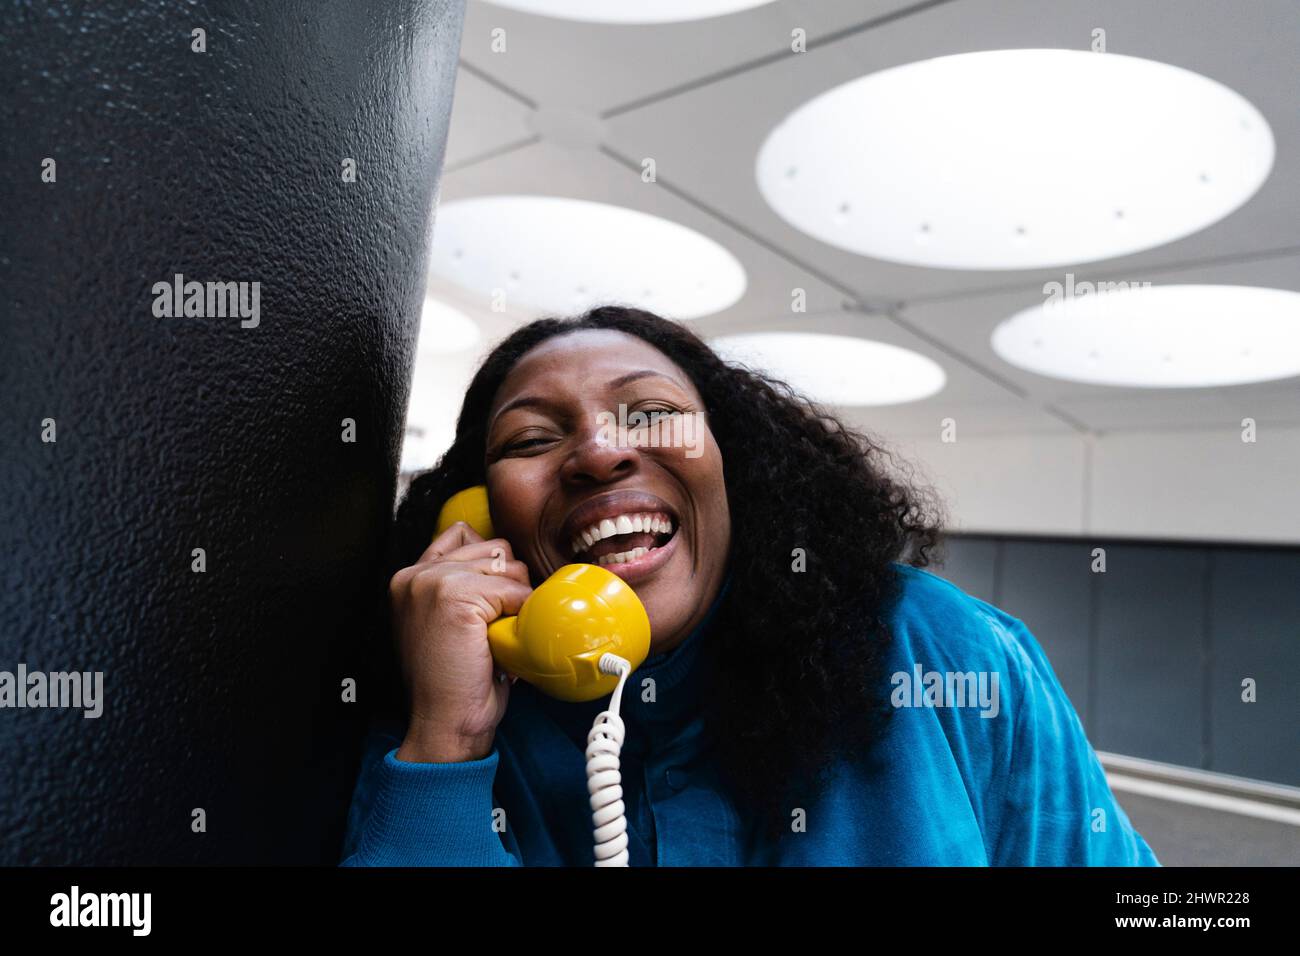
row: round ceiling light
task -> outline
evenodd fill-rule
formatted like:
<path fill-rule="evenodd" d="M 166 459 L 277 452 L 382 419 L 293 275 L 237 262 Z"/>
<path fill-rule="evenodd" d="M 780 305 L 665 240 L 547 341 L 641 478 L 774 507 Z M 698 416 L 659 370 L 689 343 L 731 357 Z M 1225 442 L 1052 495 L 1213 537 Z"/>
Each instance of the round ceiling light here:
<path fill-rule="evenodd" d="M 1098 385 L 1159 388 L 1191 388 L 1246 384 L 1300 375 L 1300 292 L 1244 286 L 1175 285 L 1106 290 L 1082 296 L 1058 297 L 1007 318 L 993 332 L 991 344 L 997 354 L 1014 365 L 1046 376 Z"/>
<path fill-rule="evenodd" d="M 638 24 L 696 20 L 723 15 L 768 4 L 774 0 L 639 0 L 520 0 L 491 0 L 494 4 L 524 12 L 565 19 L 617 24 Z"/>
<path fill-rule="evenodd" d="M 431 296 L 426 296 L 423 306 L 417 349 L 417 354 L 448 354 L 466 351 L 475 346 L 480 338 L 480 331 L 476 322 L 459 310 Z"/>
<path fill-rule="evenodd" d="M 745 271 L 737 259 L 717 242 L 674 222 L 628 208 L 575 199 L 526 195 L 499 195 L 460 200 L 441 206 L 437 211 L 431 267 L 434 274 L 484 296 L 492 304 L 520 305 L 552 313 L 569 314 L 606 304 L 633 305 L 673 319 L 689 319 L 724 310 L 739 301 L 747 286 Z"/>
<path fill-rule="evenodd" d="M 784 382 L 815 401 L 830 405 L 861 406 L 896 404 L 924 399 L 942 390 L 947 378 L 942 368 L 932 360 L 910 350 L 880 342 L 833 334 L 794 332 L 763 332 L 723 336 L 710 340 L 710 345 L 724 360 L 746 364 Z"/>
<path fill-rule="evenodd" d="M 1185 237 L 1229 215 L 1257 191 L 1272 169 L 1275 142 L 1266 119 L 1246 99 L 1217 82 L 1179 67 L 1124 55 L 1067 50 L 1022 49 L 964 53 L 912 63 L 865 76 L 825 92 L 794 111 L 769 134 L 756 158 L 757 185 L 772 208 L 791 225 L 831 245 L 882 260 L 929 267 L 989 270 L 1025 269 L 1099 260 L 1148 249 Z"/>

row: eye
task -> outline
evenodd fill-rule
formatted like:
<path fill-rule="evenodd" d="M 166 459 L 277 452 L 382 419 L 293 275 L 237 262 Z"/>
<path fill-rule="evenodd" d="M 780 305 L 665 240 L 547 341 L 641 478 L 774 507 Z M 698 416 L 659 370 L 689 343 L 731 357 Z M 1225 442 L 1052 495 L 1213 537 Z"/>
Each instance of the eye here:
<path fill-rule="evenodd" d="M 548 441 L 550 439 L 540 438 L 533 438 L 512 443 L 504 447 L 503 451 L 507 452 L 525 449 L 531 446 L 535 443 Z"/>

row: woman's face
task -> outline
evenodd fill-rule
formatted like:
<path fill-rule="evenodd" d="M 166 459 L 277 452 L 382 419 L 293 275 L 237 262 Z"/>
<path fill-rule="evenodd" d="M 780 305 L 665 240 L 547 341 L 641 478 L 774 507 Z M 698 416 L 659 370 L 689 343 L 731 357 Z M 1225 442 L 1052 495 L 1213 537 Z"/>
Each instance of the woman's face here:
<path fill-rule="evenodd" d="M 563 565 L 578 562 L 603 564 L 631 584 L 646 608 L 652 628 L 652 654 L 669 650 L 686 637 L 707 611 L 724 581 L 730 544 L 730 519 L 721 455 L 703 415 L 704 403 L 686 374 L 657 349 L 637 337 L 611 330 L 585 330 L 552 337 L 529 351 L 507 375 L 489 411 L 486 452 L 487 481 L 494 526 L 539 583 Z"/>

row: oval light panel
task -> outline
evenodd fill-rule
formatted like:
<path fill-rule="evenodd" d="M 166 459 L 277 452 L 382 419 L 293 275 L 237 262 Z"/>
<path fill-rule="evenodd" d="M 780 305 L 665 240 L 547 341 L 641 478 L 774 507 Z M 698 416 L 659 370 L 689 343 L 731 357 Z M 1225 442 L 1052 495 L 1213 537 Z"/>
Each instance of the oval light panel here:
<path fill-rule="evenodd" d="M 923 399 L 939 392 L 946 384 L 946 374 L 936 362 L 915 352 L 886 343 L 841 335 L 785 331 L 738 334 L 711 339 L 709 345 L 727 361 L 742 363 L 782 381 L 818 403 L 846 406 L 866 406 L 896 404 Z"/>
<path fill-rule="evenodd" d="M 493 4 L 529 13 L 557 18 L 615 24 L 638 24 L 696 20 L 728 14 L 768 4 L 774 0 L 492 0 Z"/>
<path fill-rule="evenodd" d="M 431 296 L 425 296 L 418 339 L 417 354 L 452 354 L 469 350 L 477 344 L 480 338 L 480 331 L 477 323 L 463 312 Z"/>
<path fill-rule="evenodd" d="M 990 341 L 995 352 L 1006 361 L 1032 372 L 1061 379 L 1099 385 L 1156 388 L 1196 388 L 1254 383 L 1300 375 L 1300 292 L 1255 287 L 1198 285 L 1176 285 L 1130 288 L 1057 298 L 1013 315 L 996 328 Z"/>
<path fill-rule="evenodd" d="M 615 303 L 640 307 L 674 319 L 690 319 L 724 310 L 739 301 L 746 289 L 746 275 L 739 261 L 719 243 L 678 223 L 628 208 L 576 199 L 529 195 L 503 195 L 453 201 L 438 208 L 431 261 L 431 272 L 484 297 L 486 308 L 501 302 L 559 314 L 579 313 L 594 306 Z"/>
<path fill-rule="evenodd" d="M 756 158 L 758 187 L 771 207 L 790 224 L 817 239 L 861 255 L 910 265 L 977 270 L 1025 269 L 1100 260 L 1151 248 L 1183 238 L 1223 218 L 1246 202 L 1262 186 L 1274 163 L 1274 140 L 1265 117 L 1240 94 L 1204 76 L 1169 64 L 1117 54 L 1067 50 L 1027 49 L 974 52 L 919 61 L 865 76 L 823 93 L 793 112 L 769 134 Z"/>

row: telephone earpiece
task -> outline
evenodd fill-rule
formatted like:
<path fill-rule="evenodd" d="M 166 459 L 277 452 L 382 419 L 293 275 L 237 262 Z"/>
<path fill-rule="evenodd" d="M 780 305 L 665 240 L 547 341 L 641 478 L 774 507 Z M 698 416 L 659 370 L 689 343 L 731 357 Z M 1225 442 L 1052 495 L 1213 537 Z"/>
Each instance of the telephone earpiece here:
<path fill-rule="evenodd" d="M 488 626 L 488 639 L 494 658 L 500 666 L 553 697 L 570 702 L 590 701 L 613 692 L 619 682 L 618 674 L 601 671 L 601 658 L 609 652 L 628 662 L 632 671 L 640 666 L 650 651 L 650 623 L 644 607 L 632 587 L 609 570 L 594 564 L 565 564 L 538 587 L 524 603 L 517 617 L 502 617 Z M 494 537 L 486 487 L 481 485 L 460 491 L 447 500 L 441 511 L 435 536 L 458 521 L 464 521 L 485 539 Z"/>
<path fill-rule="evenodd" d="M 496 537 L 490 514 L 488 496 L 486 486 L 480 485 L 464 489 L 451 496 L 442 507 L 435 532 L 435 537 L 442 534 L 445 530 L 457 521 L 464 521 L 485 540 Z"/>

